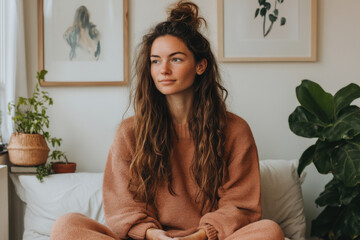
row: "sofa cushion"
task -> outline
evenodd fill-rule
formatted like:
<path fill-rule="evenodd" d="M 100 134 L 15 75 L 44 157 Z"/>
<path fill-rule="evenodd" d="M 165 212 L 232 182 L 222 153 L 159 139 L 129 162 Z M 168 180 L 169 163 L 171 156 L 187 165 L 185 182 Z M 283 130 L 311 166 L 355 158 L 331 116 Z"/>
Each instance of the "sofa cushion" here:
<path fill-rule="evenodd" d="M 48 240 L 52 226 L 56 219 L 62 215 L 71 212 L 80 212 L 103 224 L 105 224 L 102 201 L 102 173 L 75 173 L 71 174 L 56 174 L 45 178 L 43 183 L 39 182 L 34 175 L 26 175 L 10 174 L 12 180 L 14 184 L 16 193 L 19 197 L 26 205 L 24 221 L 24 235 L 23 240 Z M 301 192 L 301 182 L 296 173 L 297 161 L 279 160 L 264 160 L 260 162 L 260 169 L 262 189 L 261 192 L 262 196 L 263 218 L 272 219 L 280 225 L 284 232 L 285 236 L 291 239 L 304 239 L 305 227 L 305 219 L 303 213 L 303 202 Z"/>
<path fill-rule="evenodd" d="M 278 223 L 282 229 L 286 237 L 292 239 L 301 240 L 305 239 L 306 223 L 303 208 L 304 210 L 304 204 L 302 194 L 301 185 L 305 176 L 305 172 L 300 179 L 297 172 L 298 160 L 262 160 L 260 162 L 262 205 L 263 212 L 262 217 L 264 219 L 270 219 Z"/>
<path fill-rule="evenodd" d="M 27 175 L 9 174 L 14 184 L 16 193 L 22 201 L 26 204 L 24 222 L 24 229 L 23 240 L 49 240 L 49 238 L 52 226 L 56 219 L 66 213 L 73 212 L 80 212 L 104 224 L 105 222 L 102 201 L 102 173 L 76 173 L 72 174 L 59 174 L 51 175 L 45 178 L 43 183 L 40 183 L 34 175 Z"/>

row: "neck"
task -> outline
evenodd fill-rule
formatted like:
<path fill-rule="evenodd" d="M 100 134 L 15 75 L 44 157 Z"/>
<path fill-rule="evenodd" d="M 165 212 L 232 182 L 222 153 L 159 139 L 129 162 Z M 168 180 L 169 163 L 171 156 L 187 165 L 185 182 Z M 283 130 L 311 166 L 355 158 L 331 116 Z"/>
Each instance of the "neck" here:
<path fill-rule="evenodd" d="M 185 124 L 188 122 L 188 118 L 190 111 L 192 107 L 193 97 L 193 91 L 189 91 L 180 95 L 167 95 L 166 98 L 172 118 L 174 123 L 177 124 Z"/>

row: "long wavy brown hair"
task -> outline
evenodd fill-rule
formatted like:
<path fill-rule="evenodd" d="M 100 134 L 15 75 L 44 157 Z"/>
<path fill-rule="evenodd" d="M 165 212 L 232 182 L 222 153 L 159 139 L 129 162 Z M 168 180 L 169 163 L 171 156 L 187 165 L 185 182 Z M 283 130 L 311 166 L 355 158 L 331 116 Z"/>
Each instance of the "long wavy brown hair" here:
<path fill-rule="evenodd" d="M 218 190 L 222 183 L 227 164 L 224 159 L 224 131 L 226 124 L 226 109 L 225 100 L 227 96 L 227 91 L 222 85 L 217 63 L 211 50 L 209 42 L 198 30 L 206 21 L 198 15 L 198 6 L 192 2 L 181 1 L 171 10 L 167 21 L 158 24 L 144 37 L 142 42 L 139 46 L 139 50 L 135 66 L 137 81 L 134 93 L 135 125 L 136 147 L 132 162 L 130 166 L 131 178 L 128 188 L 132 193 L 135 200 L 139 200 L 156 207 L 156 192 L 159 186 L 166 183 L 170 193 L 175 195 L 172 186 L 171 158 L 172 150 L 172 139 L 175 133 L 172 118 L 170 114 L 165 96 L 157 90 L 150 72 L 150 51 L 155 38 L 166 35 L 172 35 L 182 40 L 193 54 L 196 62 L 205 58 L 208 66 L 202 75 L 197 75 L 193 86 L 194 90 L 194 98 L 188 120 L 189 130 L 195 145 L 195 151 L 192 162 L 191 169 L 198 188 L 196 199 L 202 205 L 202 210 L 216 208 L 219 199 Z"/>

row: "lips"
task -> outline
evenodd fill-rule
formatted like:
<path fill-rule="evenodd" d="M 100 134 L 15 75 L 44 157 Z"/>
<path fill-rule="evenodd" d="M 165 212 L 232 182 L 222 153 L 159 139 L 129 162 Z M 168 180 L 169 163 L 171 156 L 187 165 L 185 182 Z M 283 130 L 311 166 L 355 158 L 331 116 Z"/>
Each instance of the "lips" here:
<path fill-rule="evenodd" d="M 166 80 L 161 80 L 159 81 L 160 83 L 165 85 L 174 83 L 176 80 L 164 79 Z"/>

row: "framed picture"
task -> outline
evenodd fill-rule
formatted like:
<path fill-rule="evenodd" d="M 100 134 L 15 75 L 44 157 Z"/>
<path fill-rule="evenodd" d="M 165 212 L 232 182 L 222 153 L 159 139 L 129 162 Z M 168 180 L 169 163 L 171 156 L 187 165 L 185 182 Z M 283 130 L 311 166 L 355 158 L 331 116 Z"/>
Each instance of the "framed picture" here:
<path fill-rule="evenodd" d="M 39 71 L 43 69 L 49 70 L 45 80 L 41 82 L 41 86 L 99 86 L 126 85 L 128 81 L 128 0 L 38 0 L 38 67 Z"/>
<path fill-rule="evenodd" d="M 317 35 L 317 0 L 218 0 L 218 11 L 219 61 L 226 62 L 249 62 L 290 61 L 316 61 Z"/>

